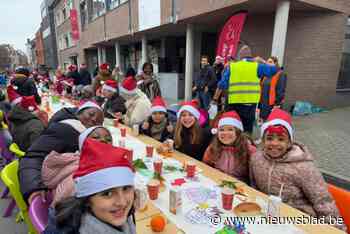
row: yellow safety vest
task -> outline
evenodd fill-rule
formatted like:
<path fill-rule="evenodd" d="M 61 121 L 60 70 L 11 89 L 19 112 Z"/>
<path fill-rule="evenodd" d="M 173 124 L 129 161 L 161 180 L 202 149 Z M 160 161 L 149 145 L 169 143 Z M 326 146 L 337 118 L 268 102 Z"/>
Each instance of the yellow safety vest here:
<path fill-rule="evenodd" d="M 257 76 L 258 70 L 258 63 L 254 62 L 242 61 L 237 62 L 230 64 L 230 74 L 228 94 L 228 104 L 253 103 L 258 103 L 260 98 L 260 88 L 261 90 L 258 74 Z"/>

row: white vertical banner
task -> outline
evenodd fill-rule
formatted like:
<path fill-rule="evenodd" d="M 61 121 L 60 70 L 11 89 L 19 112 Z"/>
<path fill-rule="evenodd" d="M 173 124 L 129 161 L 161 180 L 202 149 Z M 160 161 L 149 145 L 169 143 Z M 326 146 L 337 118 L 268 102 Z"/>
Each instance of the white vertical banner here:
<path fill-rule="evenodd" d="M 161 18 L 161 10 L 160 1 L 162 0 L 139 0 L 139 31 L 141 31 L 160 26 Z"/>

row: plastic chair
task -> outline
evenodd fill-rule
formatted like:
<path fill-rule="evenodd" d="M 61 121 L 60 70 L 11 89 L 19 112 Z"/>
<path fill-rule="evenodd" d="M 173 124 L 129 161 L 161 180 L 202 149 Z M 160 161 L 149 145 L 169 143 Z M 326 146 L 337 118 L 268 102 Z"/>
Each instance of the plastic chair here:
<path fill-rule="evenodd" d="M 29 211 L 29 215 L 32 223 L 34 227 L 38 233 L 42 233 L 45 229 L 48 223 L 48 211 L 50 204 L 52 200 L 52 196 L 48 196 L 45 202 L 42 200 L 41 196 L 37 195 L 39 196 L 34 197 L 32 203 L 30 204 Z"/>
<path fill-rule="evenodd" d="M 15 203 L 19 209 L 20 211 L 19 215 L 22 217 L 27 226 L 29 231 L 28 233 L 31 234 L 35 234 L 36 232 L 30 220 L 28 213 L 28 209 L 27 204 L 26 204 L 20 191 L 19 181 L 18 176 L 18 172 L 19 164 L 18 160 L 14 160 L 16 161 L 13 161 L 9 164 L 5 166 L 3 170 L 1 172 L 1 178 L 5 185 L 8 187 L 11 194 Z"/>
<path fill-rule="evenodd" d="M 329 184 L 328 185 L 328 189 L 331 194 L 333 197 L 339 210 L 340 214 L 344 219 L 344 222 L 347 227 L 348 233 L 350 233 L 350 211 L 349 207 L 350 201 L 350 191 L 345 190 L 336 186 Z"/>

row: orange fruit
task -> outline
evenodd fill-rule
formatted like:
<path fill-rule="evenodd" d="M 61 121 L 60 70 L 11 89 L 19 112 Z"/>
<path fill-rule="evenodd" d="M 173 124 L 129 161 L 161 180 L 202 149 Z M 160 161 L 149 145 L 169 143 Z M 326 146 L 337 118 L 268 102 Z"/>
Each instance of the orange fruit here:
<path fill-rule="evenodd" d="M 165 229 L 166 223 L 166 221 L 164 217 L 159 215 L 152 217 L 150 224 L 152 231 L 157 232 L 161 232 Z"/>

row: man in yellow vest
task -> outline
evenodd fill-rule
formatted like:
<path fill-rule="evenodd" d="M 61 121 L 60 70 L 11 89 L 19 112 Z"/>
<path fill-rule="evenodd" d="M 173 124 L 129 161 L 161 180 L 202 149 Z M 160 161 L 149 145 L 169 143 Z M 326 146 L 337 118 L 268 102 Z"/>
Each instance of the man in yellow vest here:
<path fill-rule="evenodd" d="M 253 130 L 253 126 L 255 119 L 255 114 L 256 106 L 259 102 L 260 96 L 260 85 L 259 81 L 261 77 L 272 77 L 277 71 L 277 67 L 262 63 L 258 63 L 252 56 L 251 50 L 249 46 L 245 45 L 238 51 L 239 61 L 230 63 L 224 71 L 222 79 L 218 84 L 218 87 L 213 98 L 213 104 L 215 105 L 223 90 L 227 90 L 227 96 L 228 102 L 225 111 L 235 110 L 238 113 L 242 120 L 244 131 L 251 134 Z"/>

